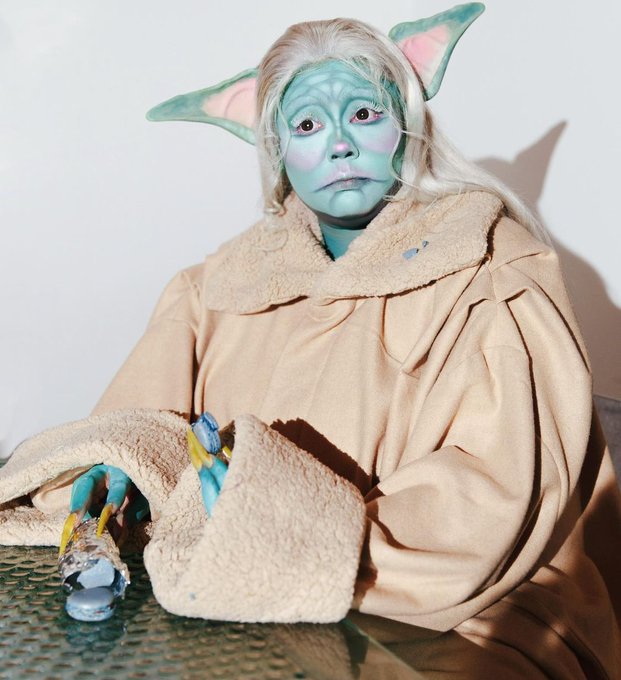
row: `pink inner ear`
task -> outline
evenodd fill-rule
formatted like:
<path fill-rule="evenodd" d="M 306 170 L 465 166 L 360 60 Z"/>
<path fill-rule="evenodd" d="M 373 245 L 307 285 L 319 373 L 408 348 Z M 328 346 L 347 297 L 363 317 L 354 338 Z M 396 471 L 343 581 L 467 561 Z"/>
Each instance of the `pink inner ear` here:
<path fill-rule="evenodd" d="M 451 33 L 446 25 L 441 25 L 422 33 L 409 37 L 398 43 L 399 47 L 413 66 L 425 85 L 430 84 L 444 56 L 446 46 L 451 38 Z"/>
<path fill-rule="evenodd" d="M 202 108 L 205 113 L 210 116 L 227 119 L 250 128 L 254 128 L 255 118 L 255 96 L 256 78 L 247 78 L 212 96 L 204 102 Z"/>

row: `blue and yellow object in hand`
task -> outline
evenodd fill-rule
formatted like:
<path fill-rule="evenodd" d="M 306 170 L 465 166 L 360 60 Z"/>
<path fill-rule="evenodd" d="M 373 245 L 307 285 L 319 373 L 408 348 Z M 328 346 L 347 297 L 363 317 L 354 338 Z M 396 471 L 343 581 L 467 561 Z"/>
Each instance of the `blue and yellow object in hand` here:
<path fill-rule="evenodd" d="M 213 509 L 224 481 L 232 451 L 235 436 L 231 425 L 220 432 L 216 419 L 208 412 L 204 412 L 187 432 L 188 450 L 191 462 L 197 471 L 201 485 L 201 491 L 204 505 L 208 514 L 212 515 Z"/>

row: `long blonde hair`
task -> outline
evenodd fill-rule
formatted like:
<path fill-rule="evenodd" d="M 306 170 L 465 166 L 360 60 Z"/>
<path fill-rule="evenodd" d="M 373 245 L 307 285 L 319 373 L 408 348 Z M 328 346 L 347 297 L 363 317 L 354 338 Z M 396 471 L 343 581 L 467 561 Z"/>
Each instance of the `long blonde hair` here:
<path fill-rule="evenodd" d="M 424 204 L 430 203 L 440 197 L 475 189 L 486 190 L 496 195 L 502 200 L 509 215 L 546 243 L 551 242 L 544 228 L 517 195 L 499 180 L 464 157 L 438 129 L 426 105 L 421 84 L 413 68 L 394 42 L 367 24 L 353 19 L 339 18 L 294 24 L 269 48 L 259 67 L 257 90 L 257 119 L 256 138 L 264 199 L 264 212 L 268 216 L 282 213 L 284 200 L 291 189 L 284 170 L 276 122 L 283 94 L 295 75 L 307 68 L 331 60 L 341 61 L 357 71 L 374 86 L 383 101 L 388 101 L 388 114 L 398 121 L 405 136 L 402 167 L 396 178 L 413 192 L 415 200 Z M 398 91 L 398 101 L 392 96 L 386 97 L 388 83 L 394 83 Z M 386 200 L 398 200 L 395 196 Z"/>

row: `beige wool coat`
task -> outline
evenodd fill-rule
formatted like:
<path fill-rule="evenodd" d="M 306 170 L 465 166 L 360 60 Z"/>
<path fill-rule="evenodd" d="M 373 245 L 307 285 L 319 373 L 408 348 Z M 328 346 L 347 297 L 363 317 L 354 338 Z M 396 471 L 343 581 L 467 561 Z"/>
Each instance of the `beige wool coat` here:
<path fill-rule="evenodd" d="M 145 558 L 158 600 L 170 611 L 191 616 L 257 621 L 336 620 L 351 607 L 368 614 L 439 631 L 453 630 L 463 639 L 504 658 L 507 677 L 621 678 L 618 623 L 621 610 L 621 505 L 615 477 L 593 405 L 589 363 L 554 251 L 505 215 L 499 198 L 477 191 L 446 197 L 426 207 L 414 204 L 402 190 L 336 262 L 325 253 L 315 216 L 291 193 L 274 229 L 260 222 L 198 265 L 178 273 L 163 293 L 146 332 L 89 418 L 42 434 L 19 447 L 0 478 L 0 542 L 57 542 L 72 477 L 58 478 L 61 472 L 100 461 L 122 466 L 150 500 L 154 522 Z M 212 518 L 205 518 L 197 477 L 184 455 L 184 419 L 210 410 L 222 425 L 234 419 L 238 433 L 231 466 Z M 194 586 L 207 571 L 223 575 L 216 588 L 203 594 Z M 32 509 L 15 498 L 55 479 L 34 494 Z"/>

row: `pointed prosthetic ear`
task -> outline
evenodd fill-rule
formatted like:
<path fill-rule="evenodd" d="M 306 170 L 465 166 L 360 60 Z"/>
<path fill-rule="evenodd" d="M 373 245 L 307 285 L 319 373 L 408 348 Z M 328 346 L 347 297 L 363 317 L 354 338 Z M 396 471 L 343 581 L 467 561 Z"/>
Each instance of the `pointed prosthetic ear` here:
<path fill-rule="evenodd" d="M 428 101 L 437 93 L 453 50 L 459 39 L 474 20 L 483 13 L 485 6 L 481 3 L 471 3 L 457 6 L 445 12 L 417 21 L 401 23 L 391 29 L 389 36 L 400 48 L 412 65 L 423 83 L 425 97 Z"/>
<path fill-rule="evenodd" d="M 147 119 L 153 121 L 166 121 L 177 120 L 210 123 L 222 127 L 251 144 L 255 143 L 254 125 L 256 120 L 255 89 L 258 69 L 249 69 L 230 79 L 208 88 L 177 96 L 154 107 L 146 115 Z"/>

